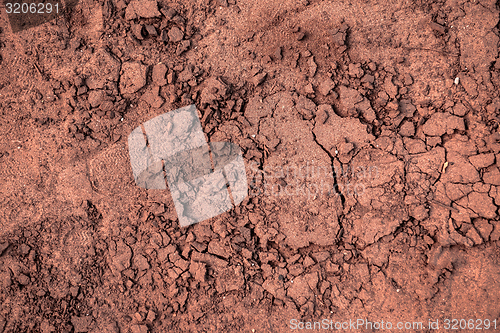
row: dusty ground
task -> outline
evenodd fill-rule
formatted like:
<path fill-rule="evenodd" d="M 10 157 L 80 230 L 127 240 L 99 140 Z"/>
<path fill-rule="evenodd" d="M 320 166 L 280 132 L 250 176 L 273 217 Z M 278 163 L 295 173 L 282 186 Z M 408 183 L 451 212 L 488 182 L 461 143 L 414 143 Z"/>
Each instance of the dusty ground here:
<path fill-rule="evenodd" d="M 291 332 L 290 321 L 348 320 L 423 322 L 426 328 L 405 330 L 427 332 L 428 319 L 438 320 L 442 332 L 445 318 L 479 321 L 496 320 L 500 330 L 500 133 L 499 3 L 492 0 L 404 1 L 233 0 L 167 1 L 81 0 L 67 5 L 65 13 L 31 28 L 21 25 L 30 19 L 8 16 L 3 6 L 0 18 L 0 332 Z M 134 128 L 157 115 L 194 103 L 198 109 L 209 141 L 232 141 L 243 148 L 251 189 L 249 197 L 233 211 L 186 228 L 180 228 L 169 191 L 140 189 L 133 181 L 126 138 Z"/>

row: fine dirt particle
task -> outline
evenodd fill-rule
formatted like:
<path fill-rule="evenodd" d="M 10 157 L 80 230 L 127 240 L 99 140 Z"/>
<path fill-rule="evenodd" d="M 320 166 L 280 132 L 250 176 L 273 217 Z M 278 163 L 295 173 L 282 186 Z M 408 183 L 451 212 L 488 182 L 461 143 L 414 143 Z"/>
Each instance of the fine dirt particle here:
<path fill-rule="evenodd" d="M 92 90 L 98 89 L 102 89 L 108 86 L 112 83 L 118 81 L 120 74 L 120 61 L 119 61 L 105 49 L 100 49 L 94 53 L 89 61 L 83 66 L 82 73 L 86 78 L 85 82 L 88 88 Z"/>
<path fill-rule="evenodd" d="M 132 325 L 130 329 L 131 331 L 131 333 L 147 333 L 149 332 L 147 326 L 145 325 Z"/>
<path fill-rule="evenodd" d="M 93 319 L 91 316 L 83 316 L 81 317 L 73 316 L 71 320 L 72 323 L 74 328 L 74 332 L 76 333 L 85 332 L 89 332 L 89 329 L 92 323 Z"/>
<path fill-rule="evenodd" d="M 218 278 L 216 286 L 217 293 L 224 293 L 230 291 L 241 290 L 245 282 L 243 274 L 243 267 L 239 266 L 234 267 L 228 267 L 219 271 L 218 274 Z"/>

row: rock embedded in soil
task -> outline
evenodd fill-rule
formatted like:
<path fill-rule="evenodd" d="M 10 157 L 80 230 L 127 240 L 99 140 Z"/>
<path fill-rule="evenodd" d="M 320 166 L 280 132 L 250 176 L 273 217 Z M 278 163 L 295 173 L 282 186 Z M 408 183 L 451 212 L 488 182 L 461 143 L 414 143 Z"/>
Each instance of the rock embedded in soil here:
<path fill-rule="evenodd" d="M 145 27 L 146 33 L 147 31 L 148 36 L 153 36 L 153 37 L 158 35 L 158 33 L 155 27 L 156 26 L 150 25 L 146 25 Z"/>
<path fill-rule="evenodd" d="M 216 255 L 225 259 L 228 259 L 230 256 L 230 252 L 220 241 L 212 240 L 208 245 L 208 252 L 212 254 Z"/>
<path fill-rule="evenodd" d="M 361 81 L 362 83 L 366 83 L 373 84 L 375 81 L 375 77 L 373 75 L 369 74 L 366 74 L 362 77 Z"/>
<path fill-rule="evenodd" d="M 112 255 L 112 263 L 115 269 L 119 272 L 120 272 L 130 267 L 131 262 L 130 261 L 132 257 L 132 251 L 130 247 L 122 240 L 120 240 L 116 242 L 116 250 Z"/>
<path fill-rule="evenodd" d="M 393 77 L 392 75 L 388 75 L 385 79 L 384 84 L 385 92 L 389 95 L 391 99 L 395 99 L 398 94 L 398 88 L 393 82 Z"/>
<path fill-rule="evenodd" d="M 341 106 L 342 107 L 341 111 L 342 115 L 349 116 L 353 116 L 357 114 L 355 105 L 363 101 L 363 97 L 358 90 L 341 85 L 339 88 L 339 94 Z"/>
<path fill-rule="evenodd" d="M 183 17 L 179 15 L 175 15 L 172 19 L 171 21 L 176 25 L 180 27 L 184 27 L 186 22 L 186 21 Z"/>
<path fill-rule="evenodd" d="M 80 96 L 86 93 L 87 93 L 88 89 L 87 86 L 80 86 L 77 91 L 77 95 Z"/>
<path fill-rule="evenodd" d="M 438 179 L 440 175 L 445 159 L 446 153 L 444 148 L 440 147 L 436 147 L 431 150 L 427 152 L 420 154 L 415 154 L 411 156 L 410 160 L 411 164 L 409 165 L 408 172 L 419 172 L 424 173 L 430 175 L 434 179 Z"/>
<path fill-rule="evenodd" d="M 189 49 L 191 45 L 191 40 L 182 40 L 178 45 L 176 51 L 176 55 L 180 56 L 180 55 L 188 50 L 190 50 Z"/>
<path fill-rule="evenodd" d="M 429 25 L 430 28 L 438 33 L 443 35 L 444 34 L 446 33 L 446 28 L 440 24 L 439 24 L 435 22 L 430 22 Z"/>
<path fill-rule="evenodd" d="M 318 281 L 318 273 L 314 272 L 316 273 L 311 273 L 300 276 L 294 279 L 290 284 L 287 290 L 287 296 L 292 298 L 298 305 L 303 305 L 309 298 L 313 297 L 314 293 L 316 289 Z"/>
<path fill-rule="evenodd" d="M 322 80 L 318 87 L 318 90 L 322 95 L 327 96 L 330 92 L 332 90 L 335 88 L 335 84 L 333 80 L 329 77 L 327 77 Z"/>
<path fill-rule="evenodd" d="M 2 255 L 4 251 L 8 248 L 9 244 L 8 242 L 2 242 L 4 243 L 0 243 L 0 256 Z"/>
<path fill-rule="evenodd" d="M 404 122 L 401 126 L 399 130 L 399 133 L 403 136 L 408 137 L 412 137 L 415 133 L 415 129 L 414 124 L 410 121 L 406 121 L 408 122 Z"/>
<path fill-rule="evenodd" d="M 203 89 L 201 93 L 201 105 L 203 106 L 210 105 L 214 105 L 214 101 L 221 100 L 226 95 L 228 87 L 217 77 L 211 77 L 204 81 L 205 86 L 206 85 Z"/>
<path fill-rule="evenodd" d="M 314 88 L 312 84 L 312 82 L 311 84 L 310 82 L 306 84 L 304 88 L 304 91 L 308 97 L 314 97 L 312 96 L 315 92 Z"/>
<path fill-rule="evenodd" d="M 470 156 L 469 157 L 469 161 L 478 169 L 489 167 L 491 165 L 495 163 L 495 155 L 492 153 L 487 153 L 485 154 L 481 154 Z"/>
<path fill-rule="evenodd" d="M 160 87 L 155 85 L 156 86 L 153 86 L 144 93 L 141 98 L 144 101 L 154 108 L 160 108 L 163 104 L 164 103 L 164 99 L 160 96 L 159 95 L 159 91 Z"/>
<path fill-rule="evenodd" d="M 131 30 L 133 34 L 137 39 L 142 40 L 144 39 L 143 31 L 144 27 L 142 24 L 132 24 L 131 26 Z"/>
<path fill-rule="evenodd" d="M 160 37 L 161 41 L 165 43 L 167 43 L 169 40 L 168 35 L 168 31 L 165 29 L 164 28 L 161 32 Z"/>
<path fill-rule="evenodd" d="M 97 107 L 100 105 L 104 98 L 104 91 L 100 90 L 91 90 L 88 97 L 88 101 L 93 108 Z"/>
<path fill-rule="evenodd" d="M 127 94 L 135 93 L 136 92 L 146 85 L 146 75 L 148 67 L 138 62 L 127 62 L 122 65 L 122 74 L 120 78 L 120 89 L 122 93 Z"/>
<path fill-rule="evenodd" d="M 475 228 L 476 228 L 480 235 L 483 239 L 488 240 L 492 231 L 493 231 L 493 225 L 488 223 L 488 220 L 487 220 L 483 218 L 476 218 L 473 223 Z"/>
<path fill-rule="evenodd" d="M 286 295 L 285 289 L 284 288 L 283 281 L 279 280 L 278 277 L 274 276 L 272 277 L 268 277 L 264 282 L 262 285 L 262 288 L 278 299 L 284 299 Z"/>
<path fill-rule="evenodd" d="M 201 262 L 199 262 L 191 261 L 190 268 L 189 266 L 189 271 L 196 281 L 203 282 L 205 282 L 206 278 L 206 264 Z"/>
<path fill-rule="evenodd" d="M 477 154 L 477 147 L 473 140 L 472 140 L 466 135 L 455 134 L 444 143 L 444 148 L 448 151 L 452 151 L 458 153 L 463 156 L 469 156 Z M 441 143 L 442 139 L 441 141 L 438 143 Z"/>
<path fill-rule="evenodd" d="M 228 264 L 228 262 L 224 260 L 218 258 L 218 257 L 211 254 L 205 253 L 193 252 L 191 258 L 191 260 L 197 262 L 201 262 L 213 267 L 215 267 L 218 269 L 226 267 Z"/>
<path fill-rule="evenodd" d="M 174 8 L 170 7 L 165 7 L 160 10 L 163 15 L 164 15 L 167 20 L 171 20 L 177 13 L 177 12 Z"/>
<path fill-rule="evenodd" d="M 283 60 L 282 59 L 282 47 L 277 47 L 274 52 L 273 54 L 273 58 L 277 61 Z"/>
<path fill-rule="evenodd" d="M 345 140 L 355 144 L 357 148 L 365 147 L 374 139 L 373 135 L 367 133 L 367 126 L 361 123 L 359 119 L 347 117 L 343 118 L 337 115 L 329 105 L 319 105 L 318 110 L 323 108 L 329 116 L 325 123 L 318 123 L 314 128 L 314 132 L 319 143 L 324 147 L 332 152 L 334 151 L 337 145 Z"/>
<path fill-rule="evenodd" d="M 355 108 L 360 111 L 361 114 L 366 121 L 371 122 L 375 121 L 376 119 L 376 114 L 372 107 L 370 102 L 367 98 L 363 98 L 363 100 L 355 105 Z"/>
<path fill-rule="evenodd" d="M 188 64 L 177 76 L 177 80 L 181 82 L 187 82 L 191 80 L 195 79 L 195 77 L 193 73 L 193 67 L 189 65 Z M 167 80 L 170 81 L 169 77 L 167 75 Z M 171 73 L 173 74 L 172 70 L 169 74 Z"/>
<path fill-rule="evenodd" d="M 6 270 L 2 271 L 0 269 L 0 287 L 6 289 L 10 287 L 12 283 L 11 274 L 10 270 Z"/>
<path fill-rule="evenodd" d="M 175 26 L 169 30 L 168 35 L 170 42 L 177 42 L 181 41 L 184 37 L 184 34 L 181 29 Z"/>
<path fill-rule="evenodd" d="M 485 171 L 483 175 L 483 180 L 486 184 L 490 184 L 500 186 L 500 172 L 498 167 L 494 166 L 489 168 Z"/>
<path fill-rule="evenodd" d="M 18 282 L 22 285 L 25 286 L 29 284 L 30 282 L 30 278 L 24 274 L 19 274 L 19 276 L 17 278 Z"/>
<path fill-rule="evenodd" d="M 483 243 L 483 240 L 476 229 L 473 227 L 472 227 L 467 231 L 466 236 L 466 237 L 473 241 L 474 245 L 478 245 Z"/>
<path fill-rule="evenodd" d="M 333 42 L 339 46 L 344 46 L 345 44 L 346 38 L 346 34 L 347 28 L 343 26 L 332 31 L 333 41 Z"/>
<path fill-rule="evenodd" d="M 315 103 L 313 101 L 302 95 L 301 94 L 298 98 L 297 103 L 297 109 L 300 114 L 307 120 L 309 120 L 313 118 L 316 112 L 317 107 Z"/>
<path fill-rule="evenodd" d="M 257 86 L 263 83 L 265 80 L 267 76 L 267 73 L 263 72 L 258 74 L 257 74 L 250 79 L 250 82 L 255 86 Z"/>
<path fill-rule="evenodd" d="M 446 134 L 453 134 L 453 130 L 465 130 L 465 124 L 463 118 L 458 117 L 447 113 L 435 112 L 424 124 L 422 128 L 424 133 L 431 136 L 440 136 Z"/>
<path fill-rule="evenodd" d="M 152 79 L 155 84 L 159 86 L 167 85 L 166 74 L 168 70 L 166 65 L 162 63 L 159 63 L 153 67 L 152 74 Z"/>
<path fill-rule="evenodd" d="M 318 108 L 318 110 L 316 114 L 316 119 L 317 123 L 322 124 L 324 124 L 327 120 L 329 117 L 328 110 L 325 108 Z"/>
<path fill-rule="evenodd" d="M 405 147 L 409 154 L 415 154 L 422 153 L 426 152 L 426 146 L 424 142 L 422 140 L 409 138 L 404 138 L 404 143 Z"/>
<path fill-rule="evenodd" d="M 134 256 L 134 264 L 140 271 L 144 271 L 150 268 L 149 262 L 148 262 L 147 258 L 142 255 L 138 255 Z"/>
<path fill-rule="evenodd" d="M 31 249 L 32 248 L 28 245 L 23 243 L 23 244 L 20 245 L 19 249 L 21 254 L 23 255 L 27 255 Z"/>
<path fill-rule="evenodd" d="M 309 73 L 309 77 L 314 77 L 316 73 L 318 67 L 315 61 L 313 56 L 312 56 L 308 59 Z"/>
<path fill-rule="evenodd" d="M 158 5 L 156 0 L 132 0 L 128 5 L 125 12 L 125 20 L 132 20 L 138 18 L 151 18 L 160 17 L 161 13 L 158 10 Z"/>
<path fill-rule="evenodd" d="M 361 64 L 359 63 L 350 63 L 348 67 L 349 75 L 352 77 L 360 78 L 363 77 L 364 73 L 363 69 L 361 68 Z"/>
<path fill-rule="evenodd" d="M 304 269 L 302 265 L 303 264 L 298 263 L 291 265 L 287 266 L 287 268 L 290 274 L 294 276 L 298 276 L 303 273 Z"/>
<path fill-rule="evenodd" d="M 460 73 L 458 77 L 459 77 L 460 81 L 461 84 L 467 93 L 470 97 L 476 97 L 478 94 L 477 88 L 478 86 L 476 82 L 473 78 L 468 75 L 464 73 Z"/>
<path fill-rule="evenodd" d="M 496 215 L 497 207 L 494 205 L 493 200 L 487 193 L 481 193 L 473 192 L 468 195 L 468 208 L 469 208 L 480 216 L 489 219 L 493 219 L 498 216 Z"/>
<path fill-rule="evenodd" d="M 442 181 L 446 182 L 446 181 L 454 183 L 473 184 L 481 180 L 478 172 L 474 166 L 470 164 L 466 157 L 462 156 L 461 154 L 454 151 L 447 151 L 447 159 L 448 165 L 445 172 L 442 176 Z"/>

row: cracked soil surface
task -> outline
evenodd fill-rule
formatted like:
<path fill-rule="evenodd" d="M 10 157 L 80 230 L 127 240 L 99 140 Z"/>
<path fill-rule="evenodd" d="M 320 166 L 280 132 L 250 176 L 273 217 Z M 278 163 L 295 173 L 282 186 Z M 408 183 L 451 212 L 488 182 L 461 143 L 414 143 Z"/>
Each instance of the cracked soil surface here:
<path fill-rule="evenodd" d="M 336 321 L 364 318 L 374 321 L 413 322 L 439 319 L 442 327 L 443 319 L 496 320 L 500 329 L 500 113 L 499 2 L 494 0 L 341 1 L 200 0 L 83 0 L 67 2 L 63 14 L 27 29 L 23 17 L 8 15 L 2 6 L 0 21 L 0 332 L 133 332 L 290 332 L 292 318 L 305 322 L 326 318 Z M 230 141 L 242 147 L 250 188 L 248 197 L 234 209 L 203 222 L 180 228 L 170 191 L 141 189 L 134 183 L 126 139 L 133 129 L 155 116 L 195 103 L 208 141 Z M 427 328 L 406 331 L 432 332 Z"/>

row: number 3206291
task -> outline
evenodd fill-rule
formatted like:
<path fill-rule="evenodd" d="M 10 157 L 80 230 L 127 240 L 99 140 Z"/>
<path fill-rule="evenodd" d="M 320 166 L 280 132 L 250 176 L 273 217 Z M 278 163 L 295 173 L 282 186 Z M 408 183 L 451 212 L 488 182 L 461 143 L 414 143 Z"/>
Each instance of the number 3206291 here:
<path fill-rule="evenodd" d="M 477 320 L 471 319 L 468 320 L 464 319 L 444 319 L 444 330 L 463 330 L 467 329 L 472 330 L 487 330 L 491 329 L 496 330 L 497 328 L 497 319 L 491 320 L 487 319 L 481 320 L 483 319 L 475 319 Z"/>
<path fill-rule="evenodd" d="M 59 6 L 58 2 L 53 5 L 50 3 L 6 3 L 5 5 L 7 14 L 42 14 L 59 13 Z"/>

